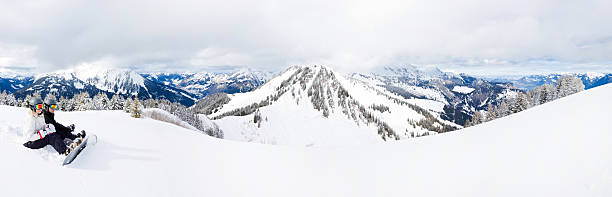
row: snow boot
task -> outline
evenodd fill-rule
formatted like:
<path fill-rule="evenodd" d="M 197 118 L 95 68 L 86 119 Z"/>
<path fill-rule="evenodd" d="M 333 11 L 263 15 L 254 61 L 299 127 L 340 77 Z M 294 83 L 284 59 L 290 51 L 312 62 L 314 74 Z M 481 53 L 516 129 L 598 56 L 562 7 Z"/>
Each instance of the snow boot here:
<path fill-rule="evenodd" d="M 81 138 L 85 138 L 86 134 L 85 130 L 83 130 L 75 136 L 77 136 L 77 137 Z"/>
<path fill-rule="evenodd" d="M 69 145 L 68 145 L 65 152 L 64 153 L 65 156 L 68 156 L 70 152 L 71 152 L 77 147 L 73 145 L 75 144 L 74 143 Z"/>
<path fill-rule="evenodd" d="M 82 143 L 83 139 L 84 138 L 76 138 L 68 147 L 66 152 L 65 155 L 67 155 L 74 150 Z"/>

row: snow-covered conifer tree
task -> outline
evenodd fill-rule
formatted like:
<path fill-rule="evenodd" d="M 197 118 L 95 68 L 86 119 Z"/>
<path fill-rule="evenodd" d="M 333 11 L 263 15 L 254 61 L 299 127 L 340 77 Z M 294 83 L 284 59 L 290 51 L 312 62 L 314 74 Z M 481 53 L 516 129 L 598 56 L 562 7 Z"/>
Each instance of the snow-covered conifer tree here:
<path fill-rule="evenodd" d="M 59 106 L 58 106 L 61 111 L 73 111 L 74 109 L 74 105 L 71 99 L 68 99 L 63 96 L 61 96 L 59 100 Z"/>
<path fill-rule="evenodd" d="M 471 123 L 472 125 L 476 125 L 482 123 L 483 121 L 483 116 L 481 112 L 477 110 L 477 111 L 473 113 L 475 114 L 473 114 Z"/>
<path fill-rule="evenodd" d="M 557 94 L 557 98 L 559 98 L 567 96 L 581 91 L 584 90 L 584 85 L 581 80 L 571 75 L 564 75 L 559 78 L 557 84 L 556 83 Z"/>
<path fill-rule="evenodd" d="M 486 121 L 490 121 L 496 118 L 496 115 L 495 110 L 492 105 L 492 103 L 488 103 L 487 113 L 486 117 Z"/>
<path fill-rule="evenodd" d="M 526 95 L 520 92 L 516 95 L 518 96 L 514 99 L 512 100 L 514 101 L 512 107 L 511 105 L 512 113 L 517 113 L 524 110 L 528 108 L 529 104 Z"/>
<path fill-rule="evenodd" d="M 29 95 L 26 95 L 26 96 L 22 102 L 21 101 L 20 107 L 28 107 L 29 103 L 28 105 L 28 102 L 31 98 L 33 96 Z"/>
<path fill-rule="evenodd" d="M 92 106 L 94 110 L 108 110 L 109 108 L 109 100 L 106 94 L 99 92 L 101 93 L 99 93 L 93 97 Z"/>
<path fill-rule="evenodd" d="M 81 92 L 73 97 L 73 99 L 72 99 L 75 106 L 74 106 L 76 111 L 83 111 L 93 109 L 92 102 L 92 100 L 87 92 Z"/>
<path fill-rule="evenodd" d="M 123 106 L 125 101 L 122 97 L 116 94 L 115 93 L 109 101 L 109 109 L 114 110 L 123 110 Z"/>
<path fill-rule="evenodd" d="M 504 100 L 503 99 L 496 109 L 497 116 L 496 117 L 500 118 L 506 116 L 510 114 L 510 110 L 508 105 L 506 101 Z"/>
<path fill-rule="evenodd" d="M 0 92 L 0 105 L 5 105 L 7 104 L 6 100 L 7 94 L 5 89 L 1 94 Z"/>
<path fill-rule="evenodd" d="M 123 111 L 126 112 L 130 112 L 131 106 L 133 101 L 132 100 L 129 96 L 125 101 L 123 105 Z"/>
<path fill-rule="evenodd" d="M 135 98 L 132 102 L 130 108 L 130 113 L 132 117 L 136 118 L 140 118 L 141 116 L 142 110 L 143 108 L 139 101 L 137 97 L 135 97 Z"/>
<path fill-rule="evenodd" d="M 15 98 L 13 94 L 9 94 L 5 96 L 5 101 L 6 105 L 12 106 L 16 106 L 18 105 L 18 101 Z"/>

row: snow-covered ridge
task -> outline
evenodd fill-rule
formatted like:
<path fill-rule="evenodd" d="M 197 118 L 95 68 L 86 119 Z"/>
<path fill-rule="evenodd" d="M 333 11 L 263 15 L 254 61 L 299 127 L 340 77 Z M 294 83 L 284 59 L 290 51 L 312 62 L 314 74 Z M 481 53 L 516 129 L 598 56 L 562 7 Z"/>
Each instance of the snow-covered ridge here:
<path fill-rule="evenodd" d="M 127 94 L 128 92 L 137 93 L 141 87 L 147 89 L 144 83 L 145 79 L 134 71 L 123 69 L 107 69 L 105 70 L 99 70 L 95 72 L 87 72 L 77 71 L 76 76 L 83 81 L 85 81 L 95 86 L 99 89 L 119 94 Z"/>
<path fill-rule="evenodd" d="M 271 77 L 271 73 L 256 71 L 249 69 L 243 69 L 235 72 L 221 73 L 204 72 L 196 73 L 144 73 L 143 76 L 153 81 L 167 85 L 187 91 L 195 95 L 200 98 L 219 92 L 231 93 L 248 92 L 262 84 Z"/>
<path fill-rule="evenodd" d="M 49 73 L 44 73 L 36 75 L 34 81 L 40 80 L 45 77 L 50 77 L 70 81 L 74 81 L 75 85 L 82 87 L 84 82 L 85 83 L 92 85 L 101 90 L 119 94 L 126 94 L 128 91 L 133 90 L 137 91 L 140 87 L 145 87 L 144 82 L 145 79 L 141 76 L 133 71 L 125 69 L 104 69 L 80 68 L 78 69 L 72 69 Z"/>
<path fill-rule="evenodd" d="M 419 67 L 415 65 L 407 65 L 409 66 L 390 67 L 386 67 L 381 71 L 365 74 L 353 73 L 347 77 L 361 81 L 371 86 L 384 90 L 408 100 L 415 100 L 417 105 L 436 112 L 444 119 L 460 125 L 465 125 L 466 121 L 472 118 L 472 114 L 477 110 L 485 110 L 488 103 L 496 104 L 500 102 L 498 95 L 508 91 L 515 92 L 520 91 L 509 83 L 495 82 L 490 82 L 463 74 L 456 74 L 448 72 L 444 72 L 434 67 L 428 66 Z"/>
<path fill-rule="evenodd" d="M 32 84 L 28 84 L 30 88 L 25 88 L 15 91 L 16 97 L 22 98 L 35 92 L 41 94 L 43 97 L 50 93 L 59 96 L 63 96 L 69 98 L 82 92 L 86 92 L 90 95 L 94 95 L 100 93 L 105 93 L 109 95 L 116 94 L 123 96 L 136 96 L 141 99 L 147 99 L 151 98 L 158 99 L 162 98 L 174 102 L 178 102 L 186 106 L 191 106 L 197 99 L 195 95 L 191 94 L 184 90 L 154 82 L 133 71 L 125 69 L 108 69 L 91 67 L 91 68 L 80 67 L 73 69 L 65 70 L 49 73 L 43 73 L 36 76 Z"/>
<path fill-rule="evenodd" d="M 435 110 L 429 110 L 421 107 L 424 103 L 417 99 L 408 100 L 388 92 L 378 87 L 372 87 L 360 81 L 347 78 L 325 66 L 295 66 L 289 68 L 282 74 L 251 92 L 229 95 L 229 102 L 216 109 L 209 115 L 226 133 L 226 139 L 265 143 L 307 146 L 330 146 L 349 143 L 374 143 L 386 140 L 396 140 L 447 131 L 459 126 L 443 120 L 432 111 L 442 111 L 442 106 L 434 106 Z M 286 129 L 291 124 L 292 134 L 288 136 Z M 243 132 L 231 134 L 232 131 Z"/>
<path fill-rule="evenodd" d="M 449 74 L 442 71 L 436 67 L 425 66 L 409 65 L 402 66 L 391 66 L 383 67 L 382 70 L 376 71 L 371 74 L 382 76 L 404 76 L 413 77 L 421 79 L 426 79 L 439 78 L 444 75 Z"/>

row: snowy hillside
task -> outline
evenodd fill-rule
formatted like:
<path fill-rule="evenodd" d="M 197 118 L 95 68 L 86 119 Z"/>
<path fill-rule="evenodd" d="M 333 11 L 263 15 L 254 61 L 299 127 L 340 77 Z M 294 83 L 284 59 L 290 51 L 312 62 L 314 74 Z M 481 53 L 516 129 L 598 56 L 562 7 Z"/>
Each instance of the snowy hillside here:
<path fill-rule="evenodd" d="M 346 78 L 324 66 L 298 66 L 289 68 L 286 72 L 251 92 L 229 95 L 229 102 L 223 105 L 210 115 L 225 133 L 225 139 L 256 142 L 270 144 L 278 144 L 304 146 L 335 146 L 349 144 L 366 144 L 391 140 L 397 140 L 449 131 L 460 126 L 441 119 L 436 112 L 442 111 L 443 104 L 420 99 L 406 99 L 390 93 L 383 89 L 369 86 L 359 81 Z"/>
<path fill-rule="evenodd" d="M 60 167 L 58 157 L 48 148 L 36 151 L 24 148 L 18 135 L 26 108 L 0 106 L 0 153 L 4 161 L 0 164 L 0 196 L 84 196 L 99 197 L 118 196 L 469 196 L 612 196 L 612 125 L 610 121 L 612 105 L 608 100 L 612 95 L 612 85 L 605 85 L 550 102 L 507 117 L 458 131 L 432 136 L 380 144 L 331 148 L 315 148 L 276 146 L 220 140 L 178 126 L 149 119 L 134 119 L 119 111 L 99 111 L 60 113 L 56 116 L 60 122 L 72 123 L 100 137 L 98 144 L 89 148 L 70 166 Z M 75 190 L 67 190 L 68 185 L 75 186 Z"/>

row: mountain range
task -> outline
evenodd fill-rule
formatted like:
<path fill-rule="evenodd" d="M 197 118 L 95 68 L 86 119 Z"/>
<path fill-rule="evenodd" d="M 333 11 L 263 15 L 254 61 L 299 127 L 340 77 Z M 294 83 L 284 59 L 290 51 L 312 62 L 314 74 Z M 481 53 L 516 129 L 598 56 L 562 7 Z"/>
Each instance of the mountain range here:
<path fill-rule="evenodd" d="M 212 113 L 237 95 L 242 95 L 264 86 L 270 80 L 284 76 L 283 74 L 274 77 L 272 73 L 255 71 L 246 69 L 230 73 L 145 73 L 139 74 L 133 71 L 122 69 L 75 69 L 49 73 L 45 73 L 34 76 L 22 76 L 14 74 L 0 74 L 0 91 L 5 91 L 20 99 L 37 92 L 43 96 L 50 93 L 70 98 L 81 92 L 87 92 L 91 95 L 102 93 L 109 95 L 136 96 L 140 99 L 165 99 L 191 107 L 199 100 L 203 99 L 199 108 L 206 108 L 202 113 Z M 293 67 L 289 69 L 308 70 L 299 73 L 319 73 L 321 69 L 335 79 L 360 83 L 364 90 L 355 90 L 359 92 L 376 91 L 414 105 L 431 113 L 441 122 L 447 122 L 452 124 L 440 124 L 438 128 L 457 128 L 471 118 L 472 114 L 478 110 L 485 110 L 489 103 L 495 105 L 504 98 L 511 97 L 517 93 L 545 83 L 554 83 L 561 74 L 539 75 L 526 76 L 519 79 L 508 79 L 486 80 L 463 74 L 445 72 L 433 67 L 421 67 L 410 65 L 385 67 L 370 73 L 352 73 L 345 75 L 337 73 L 328 67 L 316 66 Z M 587 73 L 574 75 L 582 80 L 587 89 L 612 82 L 612 74 Z M 307 100 L 325 99 L 328 90 L 323 90 L 323 94 L 301 98 L 295 97 L 296 102 Z M 327 87 L 326 83 L 339 84 L 330 78 L 317 78 Z M 369 103 L 361 107 L 369 108 L 368 104 L 379 105 L 389 102 L 373 103 L 355 99 L 357 103 Z M 256 101 L 261 102 L 263 98 L 254 97 L 245 99 L 250 101 L 249 105 Z M 301 76 L 301 80 L 312 81 L 314 76 Z M 301 82 L 300 89 L 309 88 L 305 82 Z M 331 88 L 331 95 L 338 94 L 337 89 Z M 429 132 L 416 132 L 415 135 L 421 135 Z M 275 96 L 270 91 L 267 96 Z M 208 95 L 217 95 L 207 99 Z M 322 110 L 319 105 L 315 110 Z M 253 112 L 248 110 L 247 116 Z M 280 94 L 279 89 L 275 94 Z M 349 91 L 349 95 L 355 94 Z"/>
<path fill-rule="evenodd" d="M 271 73 L 255 71 L 245 69 L 232 73 L 211 73 L 207 72 L 199 73 L 146 73 L 141 75 L 144 77 L 152 81 L 187 91 L 194 95 L 198 98 L 202 98 L 208 95 L 220 92 L 231 94 L 251 91 L 261 85 L 274 75 Z"/>
<path fill-rule="evenodd" d="M 466 120 L 470 119 L 473 113 L 477 110 L 485 110 L 489 103 L 495 105 L 503 99 L 512 96 L 521 91 L 508 82 L 492 82 L 462 74 L 457 74 L 448 72 L 444 72 L 436 68 L 421 68 L 409 65 L 398 67 L 385 67 L 380 71 L 368 74 L 351 74 L 351 77 L 369 84 L 371 86 L 377 86 L 395 94 L 399 95 L 406 99 L 415 99 L 435 103 L 443 108 L 438 110 L 442 118 L 460 125 L 464 125 Z"/>
<path fill-rule="evenodd" d="M 546 75 L 534 75 L 524 76 L 520 78 L 516 79 L 492 78 L 491 77 L 491 81 L 511 83 L 515 85 L 518 88 L 526 90 L 529 90 L 541 85 L 546 84 L 553 84 L 557 82 L 558 78 L 567 74 L 548 74 Z M 612 73 L 598 73 L 591 72 L 587 73 L 576 73 L 570 74 L 582 80 L 583 84 L 585 85 L 585 89 L 589 89 L 610 83 L 612 83 Z"/>
<path fill-rule="evenodd" d="M 166 99 L 172 102 L 177 102 L 189 107 L 199 99 L 211 93 L 220 92 L 232 93 L 249 91 L 264 83 L 269 74 L 260 72 L 251 72 L 247 70 L 234 73 L 207 73 L 185 74 L 162 73 L 152 74 L 139 74 L 133 71 L 124 69 L 74 69 L 42 74 L 34 76 L 0 76 L 0 91 L 6 91 L 13 94 L 17 98 L 23 98 L 36 92 L 44 97 L 48 94 L 70 98 L 81 92 L 86 92 L 92 95 L 103 93 L 110 97 L 115 94 L 143 99 Z"/>

